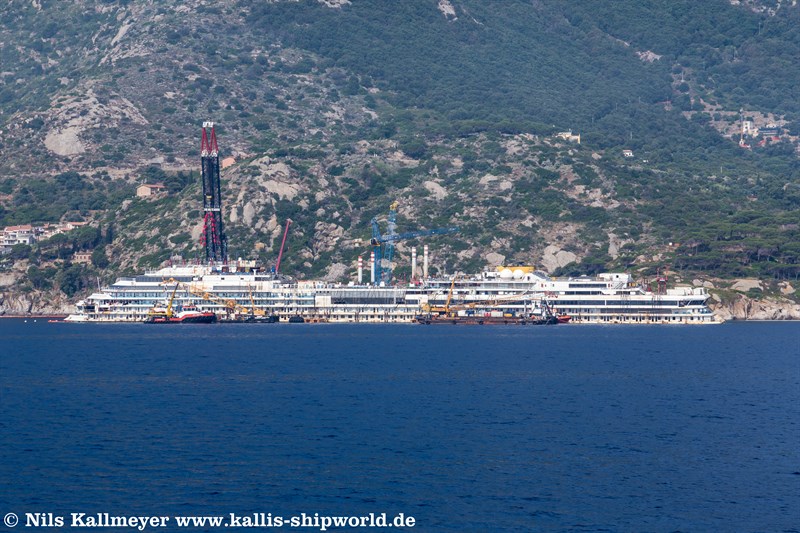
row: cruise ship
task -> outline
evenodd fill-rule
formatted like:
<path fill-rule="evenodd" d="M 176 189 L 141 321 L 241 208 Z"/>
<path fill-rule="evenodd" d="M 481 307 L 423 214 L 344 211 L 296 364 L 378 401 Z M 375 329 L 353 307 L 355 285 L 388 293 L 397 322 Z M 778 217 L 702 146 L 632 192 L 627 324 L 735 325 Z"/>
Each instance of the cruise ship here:
<path fill-rule="evenodd" d="M 451 317 L 481 316 L 540 317 L 556 314 L 569 317 L 569 323 L 682 324 L 708 324 L 720 322 L 707 305 L 709 295 L 703 287 L 667 287 L 659 283 L 659 290 L 652 291 L 626 273 L 605 273 L 590 277 L 554 278 L 531 267 L 499 267 L 476 275 L 426 278 L 398 285 L 383 285 L 297 280 L 264 272 L 245 262 L 232 265 L 214 264 L 172 265 L 134 277 L 124 277 L 77 303 L 77 311 L 65 320 L 72 322 L 144 322 L 150 310 L 169 300 L 174 308 L 193 307 L 215 313 L 220 321 L 246 321 L 267 317 L 273 319 L 265 322 L 402 323 L 420 322 L 419 316 L 444 311 Z"/>
<path fill-rule="evenodd" d="M 561 322 L 578 323 L 626 323 L 705 324 L 718 322 L 706 303 L 710 295 L 702 288 L 690 287 L 666 288 L 665 279 L 654 292 L 624 273 L 601 274 L 595 277 L 553 278 L 531 267 L 500 267 L 476 275 L 433 278 L 427 276 L 427 245 L 424 254 L 423 277 L 404 284 L 386 284 L 383 261 L 391 262 L 394 242 L 403 239 L 456 232 L 456 227 L 401 233 L 395 233 L 397 202 L 390 204 L 387 235 L 382 235 L 376 219 L 372 220 L 371 284 L 296 280 L 277 274 L 291 220 L 287 219 L 274 274 L 265 272 L 253 261 L 227 262 L 227 238 L 224 232 L 221 200 L 219 155 L 213 122 L 204 122 L 201 134 L 201 178 L 203 190 L 203 231 L 199 241 L 205 252 L 205 263 L 171 265 L 134 277 L 124 277 L 79 302 L 76 312 L 65 319 L 72 322 L 145 322 L 149 317 L 185 313 L 187 309 L 205 316 L 212 312 L 218 321 L 278 322 L 457 323 L 504 323 L 525 324 Z M 412 272 L 416 272 L 416 251 L 412 247 Z M 359 258 L 358 279 L 362 280 L 362 266 Z M 176 319 L 161 323 L 180 323 Z M 434 317 L 447 317 L 445 322 Z"/>

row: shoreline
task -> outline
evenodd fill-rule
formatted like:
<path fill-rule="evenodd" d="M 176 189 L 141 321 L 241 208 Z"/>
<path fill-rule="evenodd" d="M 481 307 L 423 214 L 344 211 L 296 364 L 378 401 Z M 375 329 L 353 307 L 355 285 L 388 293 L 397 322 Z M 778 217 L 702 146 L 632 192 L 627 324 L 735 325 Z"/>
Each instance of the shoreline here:
<path fill-rule="evenodd" d="M 62 320 L 69 316 L 68 314 L 27 314 L 23 315 L 0 315 L 0 319 L 26 319 L 30 318 L 37 319 L 60 319 Z"/>

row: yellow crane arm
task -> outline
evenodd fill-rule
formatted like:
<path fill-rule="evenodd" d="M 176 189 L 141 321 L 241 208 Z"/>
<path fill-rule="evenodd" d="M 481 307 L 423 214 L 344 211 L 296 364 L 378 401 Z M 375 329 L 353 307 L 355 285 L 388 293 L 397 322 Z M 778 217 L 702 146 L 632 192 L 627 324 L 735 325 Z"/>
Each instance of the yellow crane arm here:
<path fill-rule="evenodd" d="M 252 286 L 248 284 L 248 287 L 251 304 L 251 308 L 248 312 L 252 315 L 263 316 L 266 314 L 264 310 L 257 308 L 254 299 L 253 293 Z"/>
<path fill-rule="evenodd" d="M 189 293 L 201 299 L 221 304 L 228 310 L 246 313 L 250 312 L 248 308 L 239 304 L 238 305 L 234 299 L 224 299 L 214 295 L 209 292 L 199 288 L 195 287 L 188 283 L 175 280 L 172 278 L 166 283 L 176 283 L 176 291 L 179 286 L 184 288 Z M 174 298 L 175 291 L 172 292 Z"/>
<path fill-rule="evenodd" d="M 246 309 L 247 308 L 239 305 L 232 299 L 223 299 L 203 290 L 189 286 L 188 291 L 195 296 L 207 301 L 211 301 L 223 305 L 226 309 L 235 310 L 238 308 Z"/>
<path fill-rule="evenodd" d="M 174 299 L 179 285 L 176 281 L 176 284 L 171 294 L 168 304 L 166 312 L 168 318 L 171 318 L 173 315 L 173 305 Z"/>
<path fill-rule="evenodd" d="M 451 307 L 451 303 L 453 295 L 455 283 L 458 276 L 454 275 L 449 289 L 445 305 L 443 306 L 433 306 L 427 303 L 422 305 L 423 311 L 427 313 L 440 313 L 449 314 Z"/>
<path fill-rule="evenodd" d="M 445 306 L 445 312 L 449 312 L 450 307 L 450 303 L 451 303 L 454 290 L 455 283 L 458 276 L 454 274 L 450 287 L 448 294 L 448 295 Z"/>

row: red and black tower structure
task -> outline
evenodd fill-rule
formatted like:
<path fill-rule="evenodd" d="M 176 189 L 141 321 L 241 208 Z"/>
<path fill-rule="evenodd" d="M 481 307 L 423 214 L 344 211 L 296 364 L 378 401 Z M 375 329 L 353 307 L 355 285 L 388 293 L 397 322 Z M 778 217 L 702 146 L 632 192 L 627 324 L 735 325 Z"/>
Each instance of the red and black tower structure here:
<path fill-rule="evenodd" d="M 227 239 L 224 232 L 221 208 L 220 175 L 220 166 L 217 142 L 213 122 L 204 122 L 202 129 L 201 154 L 203 197 L 204 223 L 203 232 L 199 241 L 205 248 L 206 261 L 227 263 Z"/>

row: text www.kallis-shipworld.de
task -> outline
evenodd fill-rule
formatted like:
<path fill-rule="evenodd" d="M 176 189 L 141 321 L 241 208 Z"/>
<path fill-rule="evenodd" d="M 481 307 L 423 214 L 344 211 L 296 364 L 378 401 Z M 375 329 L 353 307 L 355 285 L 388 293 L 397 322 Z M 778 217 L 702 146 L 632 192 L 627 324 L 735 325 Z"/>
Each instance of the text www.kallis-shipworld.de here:
<path fill-rule="evenodd" d="M 23 527 L 120 528 L 134 529 L 140 531 L 151 529 L 183 527 L 190 528 L 230 528 L 234 527 L 269 528 L 308 528 L 325 531 L 332 527 L 341 528 L 347 527 L 354 528 L 370 527 L 377 528 L 413 528 L 416 524 L 416 519 L 403 513 L 390 517 L 385 513 L 373 513 L 357 516 L 329 516 L 303 513 L 286 517 L 267 513 L 235 514 L 204 516 L 182 516 L 112 515 L 108 513 L 70 513 L 66 515 L 39 512 L 26 514 L 19 518 L 13 513 L 6 514 L 3 521 L 5 526 L 12 527 L 19 525 Z"/>

